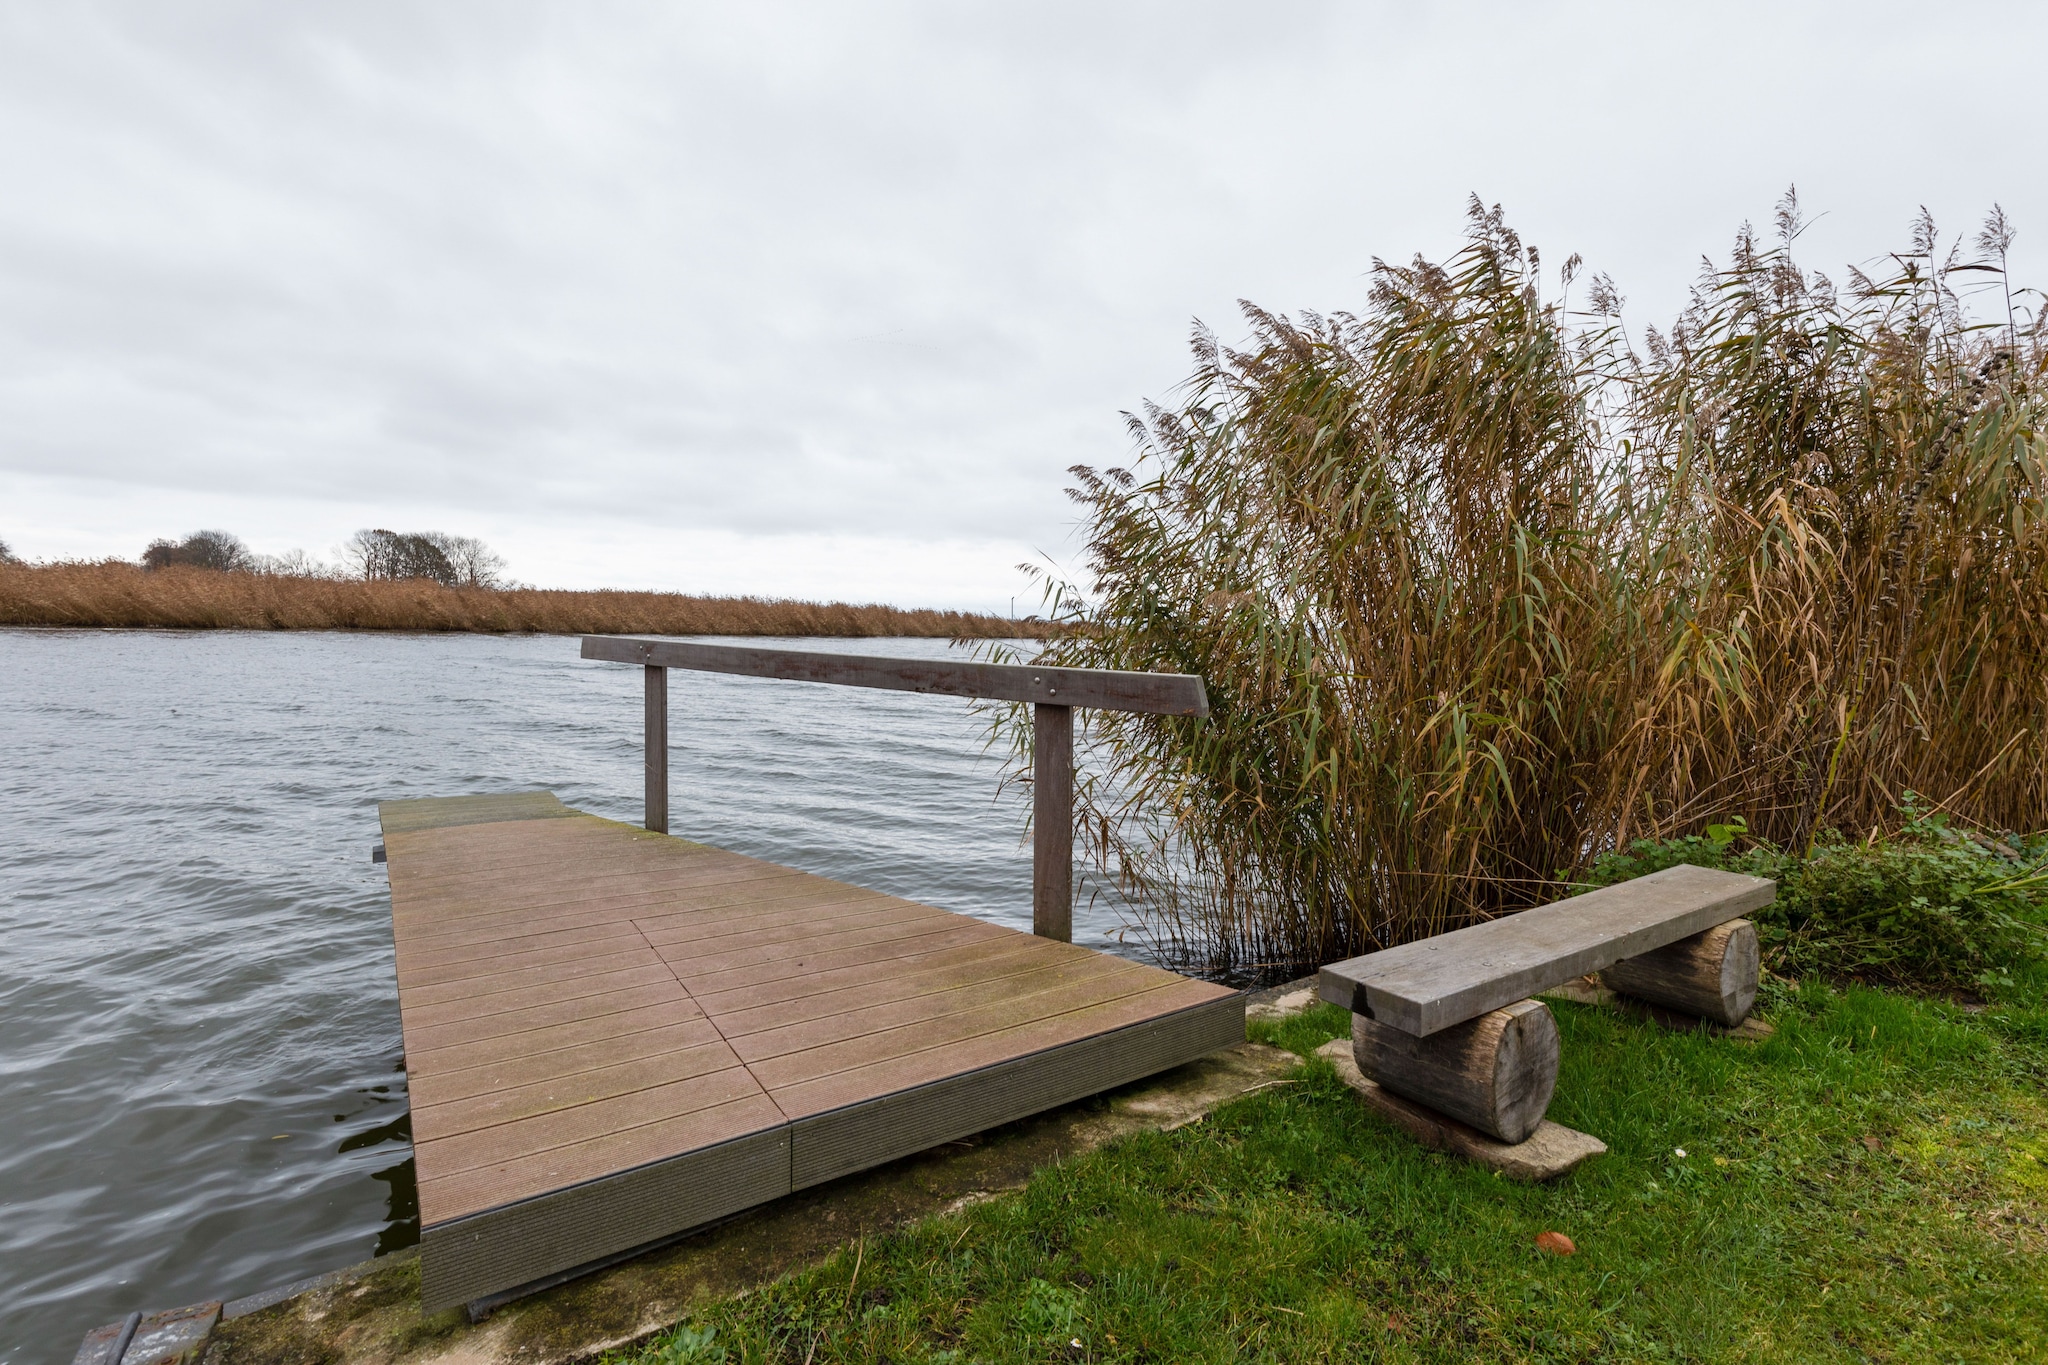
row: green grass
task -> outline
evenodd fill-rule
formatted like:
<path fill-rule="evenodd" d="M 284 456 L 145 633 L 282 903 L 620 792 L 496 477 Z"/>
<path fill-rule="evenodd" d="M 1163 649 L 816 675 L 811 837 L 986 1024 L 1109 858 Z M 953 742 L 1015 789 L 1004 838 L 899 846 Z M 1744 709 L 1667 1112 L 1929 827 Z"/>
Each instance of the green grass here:
<path fill-rule="evenodd" d="M 695 1361 L 2026 1361 L 2048 1356 L 2048 983 L 2032 975 L 2003 1003 L 1975 1013 L 1944 1002 L 1859 988 L 1782 991 L 1768 1014 L 1777 1034 L 1753 1045 L 1675 1033 L 1598 1008 L 1556 1003 L 1565 1059 L 1551 1118 L 1602 1137 L 1611 1153 L 1552 1186 L 1526 1187 L 1416 1146 L 1361 1109 L 1324 1063 L 1311 1060 L 1298 1084 L 1250 1097 L 1179 1133 L 1144 1135 L 1039 1175 L 1020 1193 L 857 1246 L 751 1296 L 709 1306 L 638 1358 L 647 1365 Z M 1254 1025 L 1255 1037 L 1304 1052 L 1346 1029 L 1348 1015 L 1325 1006 L 1283 1025 Z M 1533 1246 L 1544 1229 L 1568 1234 L 1579 1253 L 1557 1258 Z"/>

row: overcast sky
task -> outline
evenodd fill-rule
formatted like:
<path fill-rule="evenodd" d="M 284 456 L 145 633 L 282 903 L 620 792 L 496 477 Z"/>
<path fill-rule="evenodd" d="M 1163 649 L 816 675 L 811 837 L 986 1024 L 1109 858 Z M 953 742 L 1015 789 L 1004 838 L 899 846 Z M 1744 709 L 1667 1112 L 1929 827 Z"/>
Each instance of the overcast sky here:
<path fill-rule="evenodd" d="M 0 3 L 0 537 L 29 558 L 137 556 L 148 538 L 222 526 L 264 551 L 327 555 L 358 526 L 481 535 L 530 583 L 764 593 L 1007 609 L 1021 559 L 1072 553 L 1065 467 L 1119 462 L 1130 450 L 1118 415 L 1185 377 L 1192 318 L 1239 338 L 1238 298 L 1285 311 L 1358 307 L 1373 260 L 1454 249 L 1470 192 L 1497 203 L 1553 263 L 1576 251 L 1620 285 L 1632 324 L 1667 323 L 1699 266 L 1795 182 L 1810 216 L 1806 263 L 1833 271 L 1901 246 L 1921 203 L 1951 232 L 1972 232 L 1995 200 L 2018 221 L 2017 274 L 2048 284 L 2048 196 L 2039 80 L 2048 15 L 2043 5 L 974 5 L 511 3 Z"/>

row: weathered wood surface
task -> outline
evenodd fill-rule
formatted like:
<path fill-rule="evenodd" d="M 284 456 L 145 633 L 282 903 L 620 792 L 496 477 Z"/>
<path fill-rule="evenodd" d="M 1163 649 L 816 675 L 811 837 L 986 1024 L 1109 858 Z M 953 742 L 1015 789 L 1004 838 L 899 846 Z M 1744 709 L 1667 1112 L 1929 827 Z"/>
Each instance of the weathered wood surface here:
<path fill-rule="evenodd" d="M 1355 1061 L 1350 1040 L 1336 1039 L 1317 1050 L 1367 1106 L 1424 1145 L 1469 1159 L 1519 1181 L 1540 1182 L 1560 1177 L 1587 1160 L 1609 1150 L 1598 1138 L 1545 1119 L 1523 1142 L 1506 1144 L 1452 1118 L 1391 1092 L 1362 1074 Z"/>
<path fill-rule="evenodd" d="M 581 649 L 582 658 L 787 680 L 838 684 L 912 692 L 1174 715 L 1206 716 L 1208 708 L 1203 680 L 1193 675 L 990 664 L 963 661 L 890 658 L 763 647 L 712 645 L 606 636 L 584 636 Z"/>
<path fill-rule="evenodd" d="M 644 826 L 651 831 L 667 833 L 669 829 L 669 781 L 668 694 L 667 669 L 651 665 L 644 667 Z"/>
<path fill-rule="evenodd" d="M 1242 1039 L 1242 999 L 1226 988 L 581 813 L 455 826 L 435 822 L 419 802 L 383 806 L 423 1237 L 423 1290 L 431 1309 L 519 1285 L 771 1199 L 809 1181 L 863 1168 L 1164 1069 Z"/>
<path fill-rule="evenodd" d="M 1548 1007 L 1527 999 L 1422 1038 L 1354 1014 L 1353 1018 L 1353 1055 L 1360 1072 L 1385 1088 L 1448 1115 L 1505 1143 L 1521 1143 L 1541 1125 L 1555 1089 L 1560 1059 L 1560 1036 Z"/>
<path fill-rule="evenodd" d="M 1749 920 L 1734 920 L 1660 949 L 1615 963 L 1600 972 L 1601 983 L 1619 993 L 1730 1028 L 1740 1025 L 1754 1006 L 1760 979 L 1760 946 L 1754 925 Z"/>
<path fill-rule="evenodd" d="M 1036 935 L 1066 942 L 1072 940 L 1073 756 L 1073 711 L 1069 706 L 1038 704 L 1033 706 L 1033 927 Z"/>
<path fill-rule="evenodd" d="M 1775 895 L 1775 882 L 1718 870 L 1681 866 L 1461 930 L 1322 967 L 1319 977 L 1320 996 L 1358 1014 L 1418 1036 L 1426 1036 L 1577 977 L 1666 946 L 1769 904 Z"/>

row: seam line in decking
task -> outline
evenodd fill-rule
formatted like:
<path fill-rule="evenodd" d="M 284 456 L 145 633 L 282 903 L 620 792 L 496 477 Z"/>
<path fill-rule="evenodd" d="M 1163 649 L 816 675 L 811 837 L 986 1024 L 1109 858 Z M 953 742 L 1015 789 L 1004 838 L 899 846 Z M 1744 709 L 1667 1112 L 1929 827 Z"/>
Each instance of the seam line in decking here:
<path fill-rule="evenodd" d="M 790 1122 L 790 1117 L 752 1068 L 733 1046 L 731 1039 L 726 1037 L 716 1018 L 708 1010 L 704 1010 L 704 1016 L 746 1073 L 755 1085 L 773 1106 L 785 1125 Z M 678 986 L 698 1009 L 703 1010 L 703 1004 L 678 976 L 676 980 Z M 673 967 L 668 968 L 674 976 Z M 634 929 L 639 930 L 637 922 Z M 644 931 L 640 931 L 644 940 Z M 649 947 L 654 947 L 650 942 Z"/>

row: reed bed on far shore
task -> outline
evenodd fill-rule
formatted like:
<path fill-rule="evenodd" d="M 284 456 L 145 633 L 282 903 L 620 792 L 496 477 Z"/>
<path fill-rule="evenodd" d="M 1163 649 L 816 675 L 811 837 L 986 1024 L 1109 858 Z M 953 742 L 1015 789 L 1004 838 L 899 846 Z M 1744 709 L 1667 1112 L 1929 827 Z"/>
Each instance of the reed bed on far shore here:
<path fill-rule="evenodd" d="M 1005 638 L 1041 636 L 1046 623 L 962 612 L 741 597 L 711 597 L 655 592 L 446 587 L 427 580 L 363 580 L 222 571 L 176 566 L 151 571 L 119 560 L 94 563 L 0 564 L 0 625 L 89 628 L 438 631 L 500 633 Z"/>

